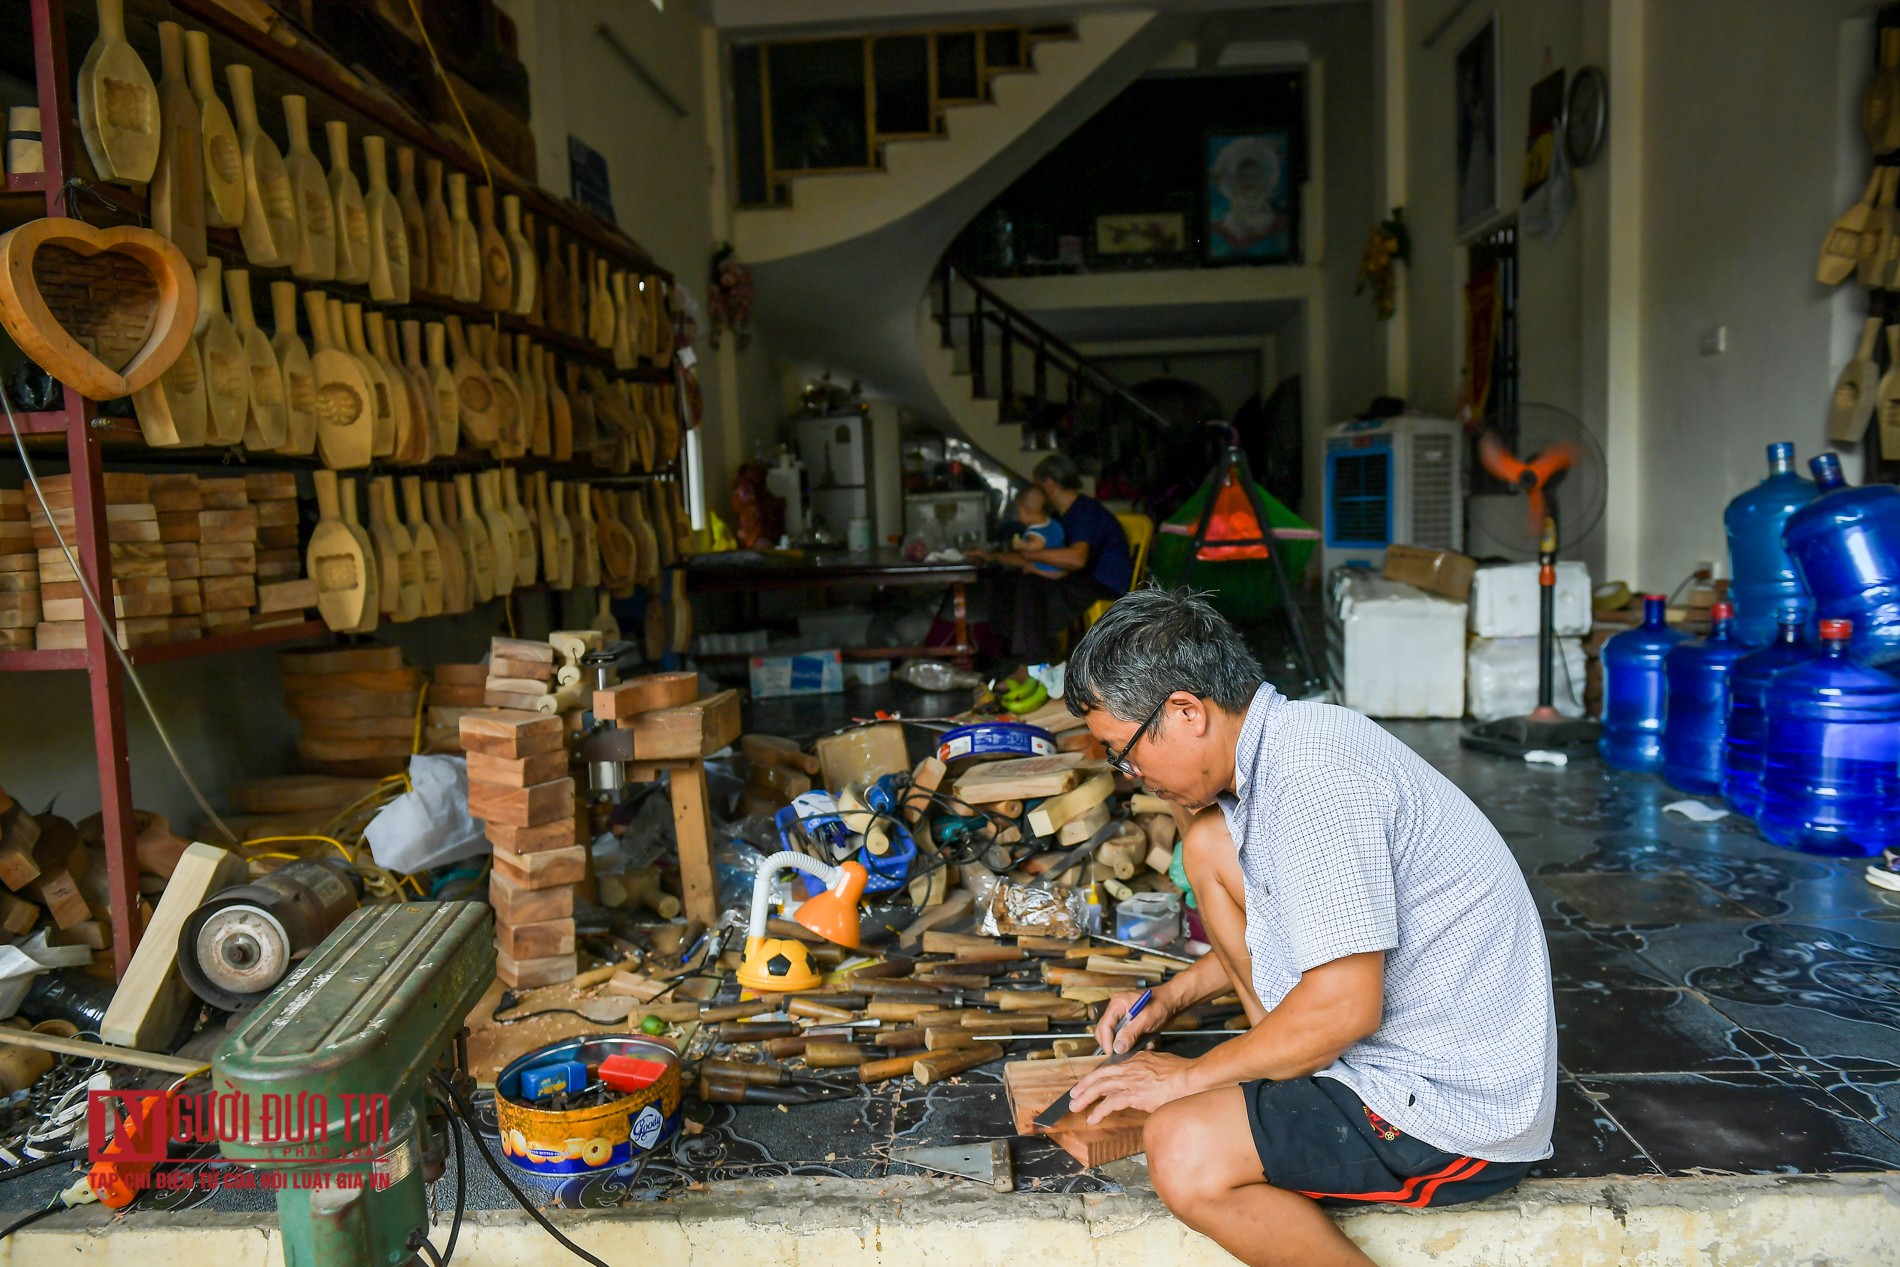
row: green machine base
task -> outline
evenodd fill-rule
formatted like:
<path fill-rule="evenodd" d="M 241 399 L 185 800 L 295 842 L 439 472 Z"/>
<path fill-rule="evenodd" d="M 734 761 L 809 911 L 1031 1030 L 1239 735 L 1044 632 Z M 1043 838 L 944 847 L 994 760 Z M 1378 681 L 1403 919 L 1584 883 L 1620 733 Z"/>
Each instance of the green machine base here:
<path fill-rule="evenodd" d="M 228 1036 L 213 1059 L 214 1092 L 229 1112 L 220 1128 L 221 1151 L 230 1160 L 250 1165 L 275 1193 L 286 1267 L 398 1266 L 412 1260 L 427 1223 L 422 1157 L 429 1127 L 428 1077 L 443 1063 L 465 1018 L 493 979 L 495 956 L 490 908 L 479 901 L 368 906 L 352 914 Z"/>

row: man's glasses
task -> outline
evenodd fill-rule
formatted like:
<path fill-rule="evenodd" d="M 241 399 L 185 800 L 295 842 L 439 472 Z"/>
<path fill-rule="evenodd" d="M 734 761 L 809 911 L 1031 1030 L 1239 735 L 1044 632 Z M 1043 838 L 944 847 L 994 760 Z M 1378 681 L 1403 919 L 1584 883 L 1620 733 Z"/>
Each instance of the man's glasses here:
<path fill-rule="evenodd" d="M 1172 694 L 1172 691 L 1159 702 L 1133 734 L 1125 746 L 1117 753 L 1107 756 L 1107 763 L 1122 774 L 1137 778 L 1137 772 L 1128 759 L 1132 750 L 1143 738 L 1153 726 L 1161 714 Z"/>

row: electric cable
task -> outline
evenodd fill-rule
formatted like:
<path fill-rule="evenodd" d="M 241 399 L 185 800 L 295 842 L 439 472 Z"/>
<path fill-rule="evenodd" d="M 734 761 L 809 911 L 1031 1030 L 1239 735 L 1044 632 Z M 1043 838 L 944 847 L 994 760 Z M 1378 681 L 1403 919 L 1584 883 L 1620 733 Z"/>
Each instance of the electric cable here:
<path fill-rule="evenodd" d="M 454 1255 L 465 1210 L 467 1177 L 466 1160 L 461 1135 L 461 1123 L 452 1107 L 444 1114 L 449 1126 L 457 1173 L 456 1199 L 447 1242 L 439 1258 L 434 1259 L 435 1267 L 448 1267 Z M 428 1245 L 433 1259 L 433 1247 L 424 1238 L 424 1245 Z"/>
<path fill-rule="evenodd" d="M 88 605 L 103 631 L 104 640 L 119 659 L 170 759 L 178 771 L 193 799 L 212 825 L 228 840 L 235 844 L 239 839 L 212 807 L 185 765 L 129 656 L 119 643 L 114 622 L 106 616 L 91 582 L 65 538 L 47 500 L 5 392 L 0 391 L 0 402 L 24 470 L 69 567 L 73 572 Z"/>
<path fill-rule="evenodd" d="M 533 1203 L 490 1152 L 475 1121 L 473 1108 L 452 1084 L 436 1074 L 431 1077 L 453 1102 L 456 1109 L 473 1135 L 476 1149 L 493 1173 L 526 1213 L 538 1223 L 551 1237 L 577 1257 L 594 1267 L 610 1267 L 607 1263 L 584 1249 L 562 1234 Z"/>
<path fill-rule="evenodd" d="M 84 1147 L 77 1147 L 46 1155 L 37 1159 L 0 1171 L 0 1182 L 4 1182 L 30 1173 L 57 1165 L 83 1159 L 88 1156 L 88 1149 Z"/>

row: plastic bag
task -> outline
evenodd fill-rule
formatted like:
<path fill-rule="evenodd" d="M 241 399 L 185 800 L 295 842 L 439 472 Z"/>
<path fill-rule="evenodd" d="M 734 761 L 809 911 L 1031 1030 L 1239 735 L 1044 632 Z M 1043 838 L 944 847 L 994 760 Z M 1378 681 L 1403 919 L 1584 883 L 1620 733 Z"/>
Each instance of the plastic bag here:
<path fill-rule="evenodd" d="M 983 677 L 973 671 L 957 669 L 939 660 L 909 661 L 894 673 L 899 680 L 927 692 L 942 692 L 960 688 L 971 689 L 984 685 Z"/>
<path fill-rule="evenodd" d="M 1089 903 L 1085 892 L 1069 886 L 1055 885 L 1048 889 L 998 882 L 991 893 L 980 930 L 984 935 L 1037 935 L 1076 940 L 1089 931 L 1090 920 Z"/>
<path fill-rule="evenodd" d="M 376 864 L 399 873 L 413 873 L 491 852 L 480 821 L 472 819 L 467 810 L 468 783 L 464 758 L 444 755 L 417 755 L 410 757 L 409 774 L 412 790 L 392 800 L 369 824 L 364 832 Z"/>

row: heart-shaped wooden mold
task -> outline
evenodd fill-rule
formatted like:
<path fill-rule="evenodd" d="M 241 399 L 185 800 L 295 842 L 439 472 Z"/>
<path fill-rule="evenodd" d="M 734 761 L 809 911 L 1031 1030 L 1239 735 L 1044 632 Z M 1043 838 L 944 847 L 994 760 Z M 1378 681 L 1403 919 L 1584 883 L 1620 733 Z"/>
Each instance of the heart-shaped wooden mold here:
<path fill-rule="evenodd" d="M 129 226 L 100 229 L 72 219 L 52 217 L 32 221 L 0 237 L 0 321 L 22 351 L 61 383 L 96 401 L 131 395 L 168 370 L 190 337 L 198 303 L 197 284 L 185 257 L 173 244 L 151 230 Z"/>

